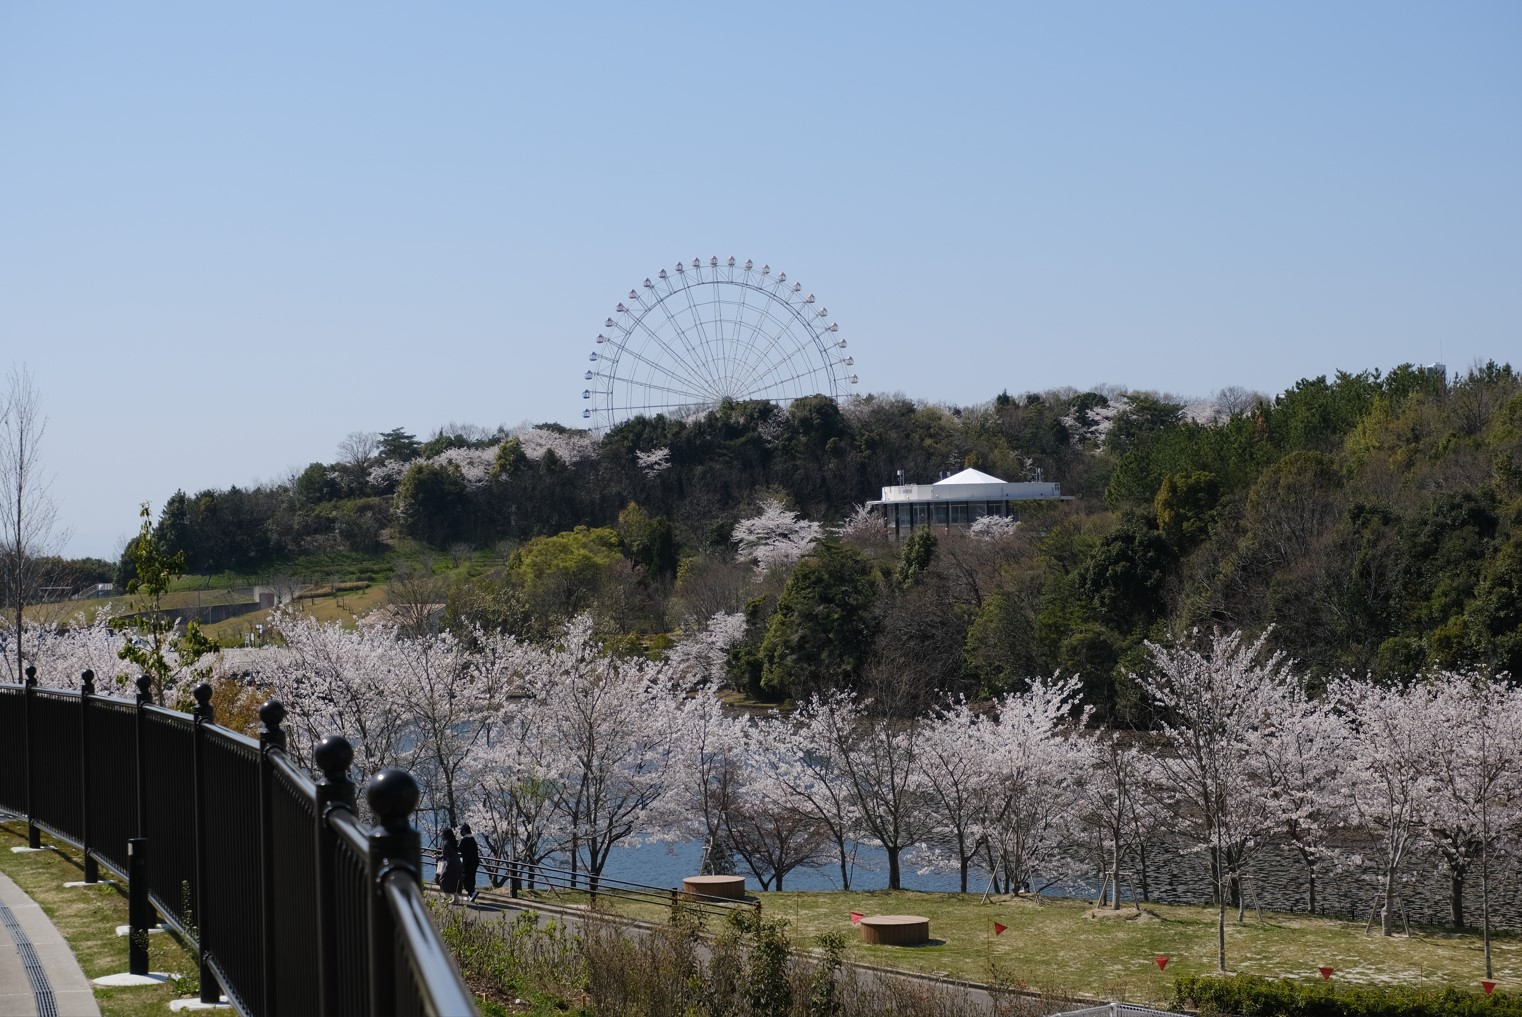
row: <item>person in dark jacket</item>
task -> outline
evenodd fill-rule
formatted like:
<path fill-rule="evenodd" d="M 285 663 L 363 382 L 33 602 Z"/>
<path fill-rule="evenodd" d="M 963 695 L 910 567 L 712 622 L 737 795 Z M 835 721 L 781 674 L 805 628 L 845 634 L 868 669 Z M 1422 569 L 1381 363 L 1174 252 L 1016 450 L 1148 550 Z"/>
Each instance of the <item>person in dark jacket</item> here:
<path fill-rule="evenodd" d="M 462 880 L 460 888 L 467 900 L 475 900 L 477 895 L 475 884 L 476 877 L 479 866 L 479 853 L 477 841 L 474 837 L 469 824 L 462 824 L 460 830 L 462 835 L 459 846 L 462 868 Z"/>
<path fill-rule="evenodd" d="M 452 903 L 456 902 L 460 883 L 461 855 L 453 829 L 445 828 L 442 834 L 437 880 L 440 890 L 450 896 Z"/>

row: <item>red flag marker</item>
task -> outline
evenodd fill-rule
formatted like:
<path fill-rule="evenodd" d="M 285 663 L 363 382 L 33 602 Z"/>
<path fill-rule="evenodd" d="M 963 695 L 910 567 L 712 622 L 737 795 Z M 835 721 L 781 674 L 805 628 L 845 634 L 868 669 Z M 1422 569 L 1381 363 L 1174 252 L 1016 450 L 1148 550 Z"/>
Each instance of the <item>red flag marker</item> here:
<path fill-rule="evenodd" d="M 1319 971 L 1324 980 L 1329 980 L 1334 971 L 1334 968 L 1327 966 L 1323 966 L 1318 968 Z"/>
<path fill-rule="evenodd" d="M 863 913 L 853 911 L 849 914 L 853 925 L 860 923 L 864 916 Z"/>
<path fill-rule="evenodd" d="M 1157 965 L 1161 971 L 1165 970 L 1167 965 L 1171 959 L 1169 956 L 1159 955 L 1155 957 L 1155 959 Z"/>
<path fill-rule="evenodd" d="M 1482 988 L 1485 994 L 1488 996 L 1492 994 L 1497 984 L 1493 981 L 1486 980 L 1481 982 Z"/>
<path fill-rule="evenodd" d="M 996 921 L 993 923 L 996 936 L 1001 935 L 1008 927 Z"/>

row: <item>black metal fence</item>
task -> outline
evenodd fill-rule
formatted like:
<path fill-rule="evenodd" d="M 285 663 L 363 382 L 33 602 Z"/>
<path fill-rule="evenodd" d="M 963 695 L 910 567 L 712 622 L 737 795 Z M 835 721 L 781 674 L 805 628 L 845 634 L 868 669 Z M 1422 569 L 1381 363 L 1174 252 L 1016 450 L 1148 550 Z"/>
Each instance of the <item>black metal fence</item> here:
<path fill-rule="evenodd" d="M 388 768 L 371 778 L 365 796 L 378 823 L 367 830 L 355 816 L 355 788 L 348 776 L 353 748 L 341 736 L 328 735 L 314 752 L 318 781 L 285 755 L 284 706 L 272 699 L 261 708 L 259 741 L 214 725 L 209 685 L 197 686 L 193 716 L 151 705 L 148 678 L 139 679 L 137 702 L 96 696 L 88 670 L 79 693 L 37 688 L 34 668 L 27 668 L 25 685 L 0 684 L 0 809 L 26 819 L 30 846 L 38 847 L 41 830 L 82 849 L 87 882 L 103 867 L 129 882 L 132 901 L 131 968 L 146 974 L 151 909 L 193 946 L 199 956 L 202 1000 L 213 1003 L 221 993 L 244 1015 L 419 1015 L 459 1017 L 476 1013 L 473 1000 L 426 913 L 419 883 L 422 867 L 420 837 L 409 821 L 418 799 L 418 785 L 406 771 Z"/>

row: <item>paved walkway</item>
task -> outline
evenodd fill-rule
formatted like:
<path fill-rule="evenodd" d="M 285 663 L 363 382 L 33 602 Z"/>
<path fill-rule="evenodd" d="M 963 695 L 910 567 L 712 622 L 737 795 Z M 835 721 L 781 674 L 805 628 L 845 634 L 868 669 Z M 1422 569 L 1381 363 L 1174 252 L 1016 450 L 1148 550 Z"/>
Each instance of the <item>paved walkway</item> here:
<path fill-rule="evenodd" d="M 99 1017 L 100 1012 L 92 990 L 69 946 L 38 905 L 7 876 L 0 872 L 0 1017 Z"/>

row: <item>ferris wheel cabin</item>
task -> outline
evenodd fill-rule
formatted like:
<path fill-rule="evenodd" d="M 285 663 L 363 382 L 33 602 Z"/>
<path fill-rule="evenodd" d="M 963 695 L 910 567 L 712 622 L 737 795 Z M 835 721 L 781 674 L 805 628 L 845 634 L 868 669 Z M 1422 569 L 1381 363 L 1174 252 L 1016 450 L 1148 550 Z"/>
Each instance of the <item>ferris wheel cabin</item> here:
<path fill-rule="evenodd" d="M 906 537 L 917 529 L 931 528 L 942 531 L 965 528 L 986 515 L 1018 518 L 1018 504 L 1022 502 L 1074 500 L 1061 494 L 1059 484 L 1047 482 L 1007 482 L 978 470 L 969 468 L 929 485 L 904 485 L 883 487 L 881 499 L 867 503 L 868 508 L 881 515 L 888 531 L 896 538 Z"/>

